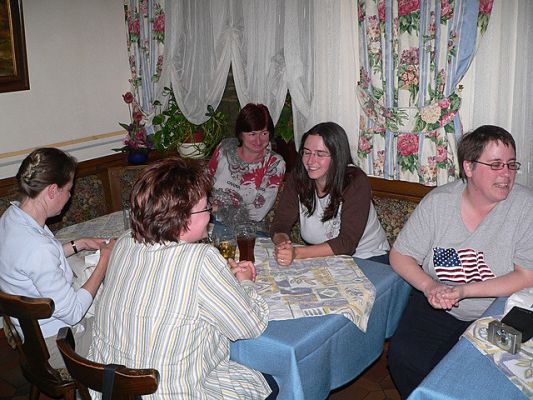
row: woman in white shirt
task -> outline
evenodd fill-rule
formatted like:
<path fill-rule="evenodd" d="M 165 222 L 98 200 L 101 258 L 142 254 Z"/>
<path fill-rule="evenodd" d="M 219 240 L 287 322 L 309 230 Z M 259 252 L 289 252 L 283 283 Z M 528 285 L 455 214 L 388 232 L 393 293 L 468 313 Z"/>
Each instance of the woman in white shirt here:
<path fill-rule="evenodd" d="M 341 254 L 388 263 L 388 255 L 389 245 L 372 203 L 371 187 L 366 174 L 359 168 L 353 165 L 348 139 L 343 128 L 332 122 L 318 124 L 305 133 L 301 141 L 298 162 L 285 183 L 270 231 L 273 241 L 276 245 L 275 254 L 278 264 L 286 266 L 290 265 L 295 258 L 321 257 Z M 288 237 L 292 227 L 299 220 L 302 239 L 306 242 L 307 246 L 294 246 Z"/>

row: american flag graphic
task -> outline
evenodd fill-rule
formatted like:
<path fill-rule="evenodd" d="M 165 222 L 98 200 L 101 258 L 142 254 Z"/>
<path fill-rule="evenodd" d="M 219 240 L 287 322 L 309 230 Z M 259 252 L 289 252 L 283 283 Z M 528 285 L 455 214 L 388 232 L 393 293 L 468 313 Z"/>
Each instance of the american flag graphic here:
<path fill-rule="evenodd" d="M 446 248 L 433 248 L 433 261 L 436 274 L 441 281 L 448 281 L 460 283 L 465 283 L 483 281 L 494 278 L 495 276 L 488 265 L 485 262 L 483 252 L 477 252 L 472 249 L 464 249 L 456 250 L 452 248 L 444 249 Z"/>

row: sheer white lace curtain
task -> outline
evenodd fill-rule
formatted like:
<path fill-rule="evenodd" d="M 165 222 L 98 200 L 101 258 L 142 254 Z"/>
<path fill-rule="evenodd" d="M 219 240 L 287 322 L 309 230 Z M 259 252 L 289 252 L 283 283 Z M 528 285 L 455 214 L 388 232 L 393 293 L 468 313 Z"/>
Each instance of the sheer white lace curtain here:
<path fill-rule="evenodd" d="M 518 182 L 533 188 L 533 22 L 533 0 L 495 0 L 488 28 L 470 70 L 463 80 L 463 107 L 462 116 L 465 132 L 484 124 L 493 124 L 503 127 L 513 134 L 517 146 L 517 158 L 522 164 L 522 168 L 517 177 Z"/>
<path fill-rule="evenodd" d="M 165 59 L 170 61 L 165 66 L 159 89 L 172 82 L 180 108 L 192 122 L 200 123 L 206 120 L 205 113 L 208 104 L 217 107 L 222 97 L 230 65 L 233 69 L 237 93 L 241 106 L 249 102 L 262 102 L 268 106 L 276 122 L 281 111 L 287 88 L 290 92 L 294 110 L 296 138 L 316 123 L 328 120 L 337 121 L 347 130 L 352 148 L 352 154 L 356 154 L 358 110 L 355 92 L 358 66 L 355 0 L 176 0 L 166 2 L 166 24 Z M 517 158 L 524 164 L 517 180 L 533 188 L 533 132 L 533 0 L 495 0 L 489 27 L 471 67 L 462 82 L 464 86 L 461 113 L 465 132 L 486 123 L 499 125 L 509 130 L 517 142 Z"/>
<path fill-rule="evenodd" d="M 178 104 L 188 119 L 195 123 L 206 121 L 205 113 L 208 103 L 216 108 L 222 97 L 229 67 L 231 63 L 237 93 L 241 107 L 249 102 L 267 104 L 275 122 L 279 119 L 288 88 L 291 93 L 292 104 L 295 111 L 295 130 L 297 142 L 305 130 L 317 123 L 328 120 L 336 121 L 346 129 L 355 154 L 357 143 L 357 112 L 355 90 L 358 69 L 356 54 L 356 17 L 355 2 L 351 0 L 175 0 L 166 3 L 165 67 L 159 87 L 172 83 Z"/>

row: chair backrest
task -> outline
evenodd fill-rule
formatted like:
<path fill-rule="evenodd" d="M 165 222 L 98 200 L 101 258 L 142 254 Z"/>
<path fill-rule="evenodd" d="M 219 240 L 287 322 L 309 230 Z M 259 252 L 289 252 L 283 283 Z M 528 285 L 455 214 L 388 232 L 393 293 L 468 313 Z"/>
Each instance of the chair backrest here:
<path fill-rule="evenodd" d="M 79 389 L 85 394 L 87 388 L 100 392 L 102 392 L 104 371 L 105 365 L 91 361 L 79 355 L 75 352 L 75 344 L 71 329 L 67 327 L 60 329 L 57 336 L 57 345 L 63 357 L 65 363 L 70 374 L 76 381 Z M 132 369 L 121 365 L 115 372 L 112 399 L 133 399 L 137 396 L 146 395 L 156 392 L 159 382 L 159 372 L 155 369 Z"/>
<path fill-rule="evenodd" d="M 122 210 L 125 207 L 129 207 L 129 196 L 135 182 L 141 173 L 148 165 L 131 165 L 129 166 L 120 166 L 108 168 L 108 175 L 111 197 L 111 212 Z"/>
<path fill-rule="evenodd" d="M 50 356 L 40 328 L 38 320 L 49 318 L 54 310 L 54 303 L 52 299 L 46 298 L 31 298 L 0 292 L 0 313 L 4 318 L 4 330 L 9 341 L 14 344 L 19 355 L 21 369 L 27 380 L 34 386 L 32 393 L 36 389 L 52 397 L 59 397 L 75 390 L 75 384 L 73 380 L 62 378 L 58 370 L 51 367 L 48 361 Z M 18 319 L 23 336 L 21 338 L 9 317 Z"/>

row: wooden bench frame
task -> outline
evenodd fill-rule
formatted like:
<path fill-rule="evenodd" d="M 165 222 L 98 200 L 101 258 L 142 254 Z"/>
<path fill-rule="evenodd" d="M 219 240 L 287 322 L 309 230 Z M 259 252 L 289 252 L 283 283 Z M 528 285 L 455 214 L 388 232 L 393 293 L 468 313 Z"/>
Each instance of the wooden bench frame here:
<path fill-rule="evenodd" d="M 118 153 L 94 159 L 80 162 L 78 166 L 77 178 L 96 175 L 102 183 L 105 196 L 104 200 L 107 212 L 113 212 L 122 209 L 122 204 L 120 178 L 121 173 L 125 168 L 132 169 L 141 169 L 146 166 L 128 166 L 126 154 Z M 369 177 L 374 196 L 410 201 L 417 203 L 433 188 L 419 184 L 407 182 L 387 180 L 379 178 Z M 0 197 L 7 196 L 12 196 L 16 191 L 16 181 L 14 176 L 9 178 L 0 179 Z M 150 156 L 150 161 L 164 157 L 154 152 Z"/>

